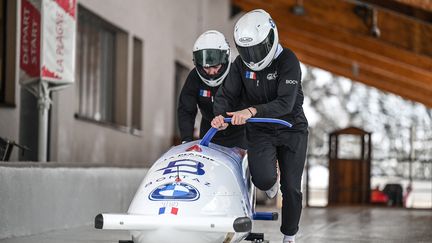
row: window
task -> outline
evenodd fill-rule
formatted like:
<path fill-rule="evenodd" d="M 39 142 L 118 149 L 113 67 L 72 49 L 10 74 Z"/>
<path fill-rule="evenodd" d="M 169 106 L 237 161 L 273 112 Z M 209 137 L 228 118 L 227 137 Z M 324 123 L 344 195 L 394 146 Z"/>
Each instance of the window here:
<path fill-rule="evenodd" d="M 337 155 L 338 158 L 343 159 L 363 159 L 362 156 L 362 137 L 357 135 L 343 134 L 339 136 Z"/>
<path fill-rule="evenodd" d="M 15 103 L 16 75 L 15 71 L 16 67 L 16 55 L 15 51 L 20 47 L 17 44 L 17 20 L 18 6 L 17 1 L 0 1 L 0 103 L 5 106 L 15 107 Z"/>
<path fill-rule="evenodd" d="M 5 42 L 6 30 L 5 32 L 6 22 L 5 18 L 6 16 L 6 12 L 5 5 L 6 1 L 0 1 L 0 102 L 4 102 L 5 98 L 5 77 L 4 73 L 5 69 Z"/>
<path fill-rule="evenodd" d="M 127 46 L 127 34 L 94 14 L 81 6 L 79 6 L 77 44 L 77 70 L 76 75 L 78 94 L 78 112 L 77 117 L 115 125 L 126 126 L 127 110 Z"/>
<path fill-rule="evenodd" d="M 143 63 L 142 59 L 143 53 L 143 43 L 140 39 L 135 37 L 133 40 L 133 62 L 132 85 L 132 122 L 131 126 L 133 130 L 131 131 L 137 130 L 141 130 L 141 124 L 142 90 L 142 71 Z"/>

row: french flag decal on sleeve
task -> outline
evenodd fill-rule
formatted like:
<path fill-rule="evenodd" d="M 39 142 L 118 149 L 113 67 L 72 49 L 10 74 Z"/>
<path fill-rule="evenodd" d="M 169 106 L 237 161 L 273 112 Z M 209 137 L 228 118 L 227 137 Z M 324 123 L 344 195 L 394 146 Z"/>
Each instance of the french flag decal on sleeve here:
<path fill-rule="evenodd" d="M 211 93 L 210 90 L 206 90 L 200 89 L 200 96 L 205 97 L 211 97 Z"/>
<path fill-rule="evenodd" d="M 251 71 L 246 71 L 245 77 L 248 79 L 254 79 L 255 81 L 256 77 L 256 73 Z"/>
<path fill-rule="evenodd" d="M 159 215 L 164 214 L 170 214 L 177 215 L 178 211 L 178 208 L 176 207 L 162 207 L 160 208 L 159 209 Z"/>

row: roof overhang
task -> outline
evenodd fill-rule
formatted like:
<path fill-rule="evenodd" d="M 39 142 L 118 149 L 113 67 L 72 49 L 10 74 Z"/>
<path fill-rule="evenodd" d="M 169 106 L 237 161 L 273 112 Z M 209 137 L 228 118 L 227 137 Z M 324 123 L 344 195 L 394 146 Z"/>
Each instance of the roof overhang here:
<path fill-rule="evenodd" d="M 423 1 L 395 0 L 388 1 L 368 0 L 363 1 L 345 0 L 309 0 L 305 1 L 297 0 L 275 0 L 271 1 L 249 0 L 233 0 L 233 4 L 246 11 L 261 8 L 269 12 L 277 24 L 279 31 L 279 37 L 281 44 L 293 50 L 302 62 L 377 88 L 432 107 L 432 16 L 432 3 L 427 4 Z M 374 15 L 376 19 L 376 26 L 380 32 L 379 36 L 372 34 Z M 296 14 L 293 10 L 296 6 L 304 9 L 304 14 Z M 383 5 L 382 2 L 394 2 L 391 7 Z"/>

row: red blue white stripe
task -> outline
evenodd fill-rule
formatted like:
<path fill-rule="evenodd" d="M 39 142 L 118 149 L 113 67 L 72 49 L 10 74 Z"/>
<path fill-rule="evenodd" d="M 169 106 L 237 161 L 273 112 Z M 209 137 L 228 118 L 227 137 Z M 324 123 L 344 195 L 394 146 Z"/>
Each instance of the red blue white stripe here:
<path fill-rule="evenodd" d="M 159 209 L 159 215 L 164 214 L 170 214 L 177 215 L 178 211 L 178 208 L 176 207 L 162 207 L 160 208 Z"/>
<path fill-rule="evenodd" d="M 201 89 L 200 92 L 200 96 L 205 97 L 211 97 L 211 93 L 210 90 L 205 90 Z"/>
<path fill-rule="evenodd" d="M 248 79 L 256 79 L 256 73 L 251 71 L 246 71 L 245 77 Z"/>

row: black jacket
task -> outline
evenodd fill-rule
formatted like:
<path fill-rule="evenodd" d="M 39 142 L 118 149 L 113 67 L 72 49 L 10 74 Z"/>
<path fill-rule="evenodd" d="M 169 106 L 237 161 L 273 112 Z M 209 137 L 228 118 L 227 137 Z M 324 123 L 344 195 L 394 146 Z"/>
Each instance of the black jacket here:
<path fill-rule="evenodd" d="M 213 106 L 214 97 L 217 91 L 220 86 L 214 87 L 209 86 L 203 82 L 197 73 L 195 67 L 189 74 L 183 87 L 179 98 L 178 113 L 178 120 L 180 131 L 182 141 L 193 141 L 193 133 L 195 120 L 197 113 L 197 106 L 200 110 L 202 117 L 200 127 L 200 137 L 201 139 L 211 127 L 211 122 L 214 117 Z M 238 147 L 245 148 L 245 143 L 244 126 L 229 126 L 226 130 L 220 131 L 213 138 L 212 142 L 229 147 Z"/>
<path fill-rule="evenodd" d="M 281 125 L 274 125 L 253 123 L 246 125 L 250 128 L 257 129 L 264 131 L 272 131 L 279 130 L 292 132 L 293 131 L 306 131 L 308 126 L 307 120 L 304 114 L 302 106 L 304 97 L 301 85 L 301 71 L 299 62 L 296 56 L 290 49 L 284 48 L 277 58 L 272 62 L 270 66 L 260 71 L 253 71 L 246 66 L 238 56 L 232 65 L 231 70 L 222 86 L 216 94 L 214 107 L 215 115 L 221 115 L 226 116 L 226 111 L 233 111 L 235 106 L 240 102 L 244 102 L 247 107 L 254 106 L 257 110 L 256 117 L 277 118 L 290 122 L 294 127 L 288 128 Z"/>

